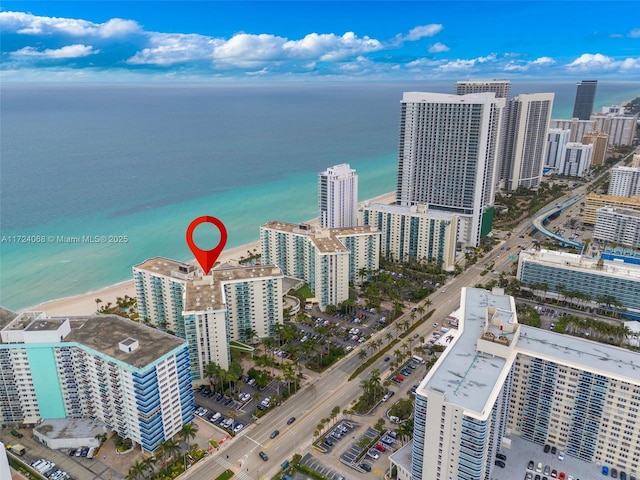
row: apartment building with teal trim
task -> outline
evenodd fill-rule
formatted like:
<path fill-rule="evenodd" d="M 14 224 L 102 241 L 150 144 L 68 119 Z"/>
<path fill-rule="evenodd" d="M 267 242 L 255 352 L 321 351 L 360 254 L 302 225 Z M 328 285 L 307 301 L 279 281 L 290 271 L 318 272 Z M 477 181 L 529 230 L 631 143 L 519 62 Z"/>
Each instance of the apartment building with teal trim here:
<path fill-rule="evenodd" d="M 322 310 L 328 305 L 337 305 L 349 298 L 349 283 L 359 284 L 372 272 L 379 269 L 380 232 L 373 227 L 365 226 L 342 228 L 321 228 L 306 224 L 296 224 L 285 222 L 273 221 L 261 226 L 260 233 L 263 262 L 274 264 L 281 268 L 285 275 L 303 280 L 308 284 Z"/>
<path fill-rule="evenodd" d="M 514 299 L 497 289 L 492 292 L 475 288 L 462 288 L 459 327 L 451 342 L 416 390 L 413 441 L 390 456 L 391 467 L 396 466 L 399 480 L 489 480 L 500 473 L 494 462 L 497 453 L 508 454 L 514 437 L 520 437 L 539 446 L 549 444 L 573 457 L 599 465 L 606 465 L 636 476 L 640 470 L 640 354 L 629 350 L 519 324 Z"/>
<path fill-rule="evenodd" d="M 442 265 L 443 269 L 450 271 L 454 270 L 455 260 L 458 219 L 458 215 L 448 212 L 430 210 L 423 204 L 408 206 L 377 204 L 366 204 L 358 210 L 359 224 L 372 227 L 381 231 L 380 254 L 387 260 L 394 261 L 435 262 Z"/>
<path fill-rule="evenodd" d="M 0 317 L 0 365 L 0 422 L 3 426 L 34 425 L 45 419 L 68 418 L 89 418 L 101 420 L 109 430 L 134 441 L 145 451 L 154 451 L 160 443 L 172 437 L 179 432 L 183 425 L 193 420 L 195 407 L 189 363 L 188 345 L 184 340 L 139 323 L 114 315 L 97 315 L 84 317 L 47 317 L 44 312 L 25 312 L 18 314 L 2 309 Z"/>

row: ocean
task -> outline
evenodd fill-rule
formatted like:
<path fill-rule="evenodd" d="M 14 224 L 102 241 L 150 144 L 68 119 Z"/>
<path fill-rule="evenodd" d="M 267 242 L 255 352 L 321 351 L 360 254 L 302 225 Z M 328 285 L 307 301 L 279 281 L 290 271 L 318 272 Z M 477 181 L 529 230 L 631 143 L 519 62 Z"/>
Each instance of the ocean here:
<path fill-rule="evenodd" d="M 346 83 L 205 85 L 201 84 L 106 85 L 92 84 L 60 85 L 1 85 L 0 99 L 0 305 L 17 310 L 45 301 L 80 294 L 130 279 L 132 266 L 157 255 L 185 261 L 192 258 L 185 241 L 185 230 L 193 218 L 210 214 L 221 219 L 228 229 L 228 248 L 259 239 L 259 226 L 270 220 L 297 222 L 317 217 L 317 173 L 335 164 L 349 163 L 359 174 L 359 196 L 361 201 L 396 189 L 396 158 L 401 98 L 404 91 L 430 91 L 452 93 L 455 82 L 417 83 Z M 556 92 L 553 118 L 566 118 L 571 115 L 576 83 L 512 82 L 512 93 Z M 640 95 L 638 82 L 600 82 L 595 107 L 618 103 Z M 196 243 L 205 249 L 210 235 L 206 228 L 197 230 Z"/>

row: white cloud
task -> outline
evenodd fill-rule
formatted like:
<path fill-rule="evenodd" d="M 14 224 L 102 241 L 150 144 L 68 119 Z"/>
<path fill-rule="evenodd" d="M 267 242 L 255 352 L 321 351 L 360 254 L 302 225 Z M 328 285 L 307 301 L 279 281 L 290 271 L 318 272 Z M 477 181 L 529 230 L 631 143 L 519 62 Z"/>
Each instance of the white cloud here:
<path fill-rule="evenodd" d="M 333 34 L 324 34 L 320 35 L 316 33 L 306 35 L 303 39 L 296 41 L 287 41 L 283 47 L 284 52 L 290 53 L 296 58 L 312 59 L 316 58 L 322 61 L 338 61 L 353 56 L 380 50 L 384 47 L 381 42 L 366 36 L 360 38 L 352 32 L 347 32 L 341 36 Z"/>
<path fill-rule="evenodd" d="M 617 71 L 624 72 L 640 70 L 640 57 L 630 57 L 623 60 L 617 60 L 613 58 L 599 53 L 593 54 L 589 54 L 585 53 L 570 63 L 566 65 L 567 69 L 574 72 L 588 72 Z"/>
<path fill-rule="evenodd" d="M 428 52 L 431 53 L 435 53 L 446 52 L 450 50 L 450 48 L 446 45 L 440 42 L 436 42 L 436 43 L 432 45 L 428 48 Z"/>
<path fill-rule="evenodd" d="M 11 55 L 15 57 L 34 57 L 52 59 L 68 59 L 85 57 L 99 53 L 100 51 L 93 48 L 93 47 L 80 44 L 66 46 L 58 49 L 46 49 L 41 51 L 31 47 L 25 47 L 19 50 L 12 52 Z"/>
<path fill-rule="evenodd" d="M 572 62 L 566 65 L 569 70 L 578 71 L 603 70 L 610 70 L 615 68 L 615 62 L 613 58 L 600 54 L 601 53 L 591 54 L 586 53 L 583 54 Z"/>
<path fill-rule="evenodd" d="M 78 37 L 85 36 L 90 37 L 109 38 L 120 37 L 141 31 L 140 26 L 134 21 L 115 18 L 110 20 L 105 23 L 99 24 L 83 20 L 63 18 L 38 16 L 21 12 L 0 12 L 0 30 L 26 35 L 45 35 L 50 36 L 60 34 Z"/>
<path fill-rule="evenodd" d="M 511 61 L 504 66 L 504 71 L 518 71 L 523 72 L 528 70 L 532 68 L 541 67 L 548 67 L 556 63 L 554 59 L 550 57 L 540 57 L 532 61 Z"/>
<path fill-rule="evenodd" d="M 633 38 L 640 38 L 640 28 L 633 28 L 627 35 L 628 37 Z"/>
<path fill-rule="evenodd" d="M 418 26 L 410 30 L 408 34 L 402 38 L 407 41 L 415 41 L 425 37 L 430 37 L 434 36 L 444 29 L 442 24 L 430 24 L 428 25 Z"/>
<path fill-rule="evenodd" d="M 208 37 L 192 34 L 164 34 L 156 33 L 150 35 L 149 42 L 150 46 L 139 51 L 132 57 L 125 61 L 127 64 L 138 65 L 147 65 L 169 66 L 190 61 L 211 60 L 215 41 Z"/>

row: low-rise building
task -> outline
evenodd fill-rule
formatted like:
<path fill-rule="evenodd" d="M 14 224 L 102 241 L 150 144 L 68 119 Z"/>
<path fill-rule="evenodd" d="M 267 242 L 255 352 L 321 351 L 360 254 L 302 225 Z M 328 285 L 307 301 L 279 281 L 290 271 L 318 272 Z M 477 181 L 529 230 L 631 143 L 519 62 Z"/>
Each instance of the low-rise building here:
<path fill-rule="evenodd" d="M 640 316 L 640 264 L 633 258 L 621 256 L 612 258 L 602 255 L 596 257 L 559 251 L 542 249 L 520 251 L 517 273 L 517 279 L 525 285 L 544 284 L 548 286 L 546 295 L 553 295 L 559 298 L 563 295 L 562 291 L 581 292 L 589 297 L 585 303 L 598 302 L 603 296 L 610 296 L 615 298 L 622 308 L 627 310 L 626 314 L 630 316 Z"/>
<path fill-rule="evenodd" d="M 604 207 L 597 210 L 596 221 L 593 233 L 593 239 L 603 242 L 614 243 L 637 248 L 640 248 L 640 210 L 625 209 L 618 207 Z"/>
<path fill-rule="evenodd" d="M 380 253 L 386 259 L 392 261 L 400 261 L 435 262 L 441 265 L 443 269 L 450 271 L 454 269 L 458 220 L 458 215 L 448 212 L 430 210 L 423 204 L 408 206 L 378 204 L 366 204 L 358 210 L 359 224 L 373 227 L 381 232 Z"/>
<path fill-rule="evenodd" d="M 635 210 L 640 210 L 640 196 L 628 197 L 623 197 L 608 195 L 594 194 L 590 194 L 585 197 L 582 222 L 588 225 L 595 225 L 598 210 L 603 207 L 617 207 Z"/>

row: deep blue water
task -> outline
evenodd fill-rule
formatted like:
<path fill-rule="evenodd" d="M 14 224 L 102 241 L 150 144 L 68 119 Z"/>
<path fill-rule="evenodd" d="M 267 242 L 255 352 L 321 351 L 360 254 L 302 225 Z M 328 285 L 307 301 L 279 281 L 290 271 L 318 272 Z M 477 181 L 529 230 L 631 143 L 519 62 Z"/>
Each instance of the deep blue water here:
<path fill-rule="evenodd" d="M 453 92 L 453 83 L 425 83 L 301 84 L 277 84 L 212 86 L 196 85 L 3 85 L 0 91 L 0 231 L 2 236 L 24 235 L 65 236 L 88 235 L 127 235 L 127 244 L 0 243 L 0 305 L 16 309 L 53 299 L 89 291 L 131 278 L 131 266 L 157 255 L 184 260 L 192 258 L 183 237 L 190 220 L 204 214 L 217 216 L 227 224 L 229 248 L 257 239 L 259 225 L 270 220 L 301 221 L 317 216 L 317 173 L 331 165 L 347 162 L 358 171 L 360 200 L 395 190 L 399 107 L 403 91 Z M 512 94 L 555 91 L 554 119 L 570 117 L 576 83 L 512 83 Z M 598 86 L 597 106 L 617 103 L 640 95 L 640 86 L 636 83 L 603 83 Z"/>

